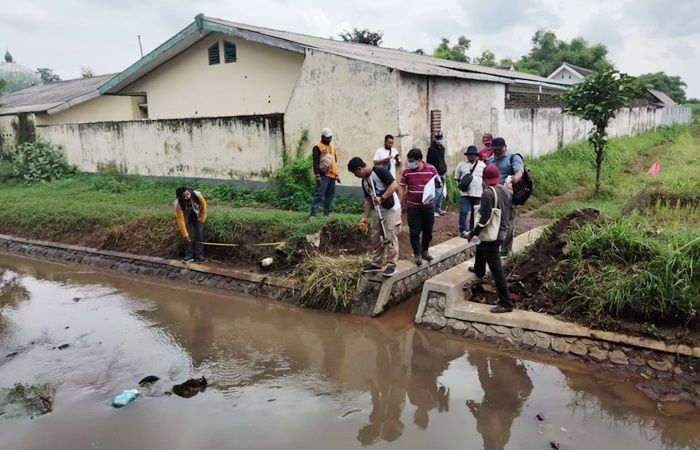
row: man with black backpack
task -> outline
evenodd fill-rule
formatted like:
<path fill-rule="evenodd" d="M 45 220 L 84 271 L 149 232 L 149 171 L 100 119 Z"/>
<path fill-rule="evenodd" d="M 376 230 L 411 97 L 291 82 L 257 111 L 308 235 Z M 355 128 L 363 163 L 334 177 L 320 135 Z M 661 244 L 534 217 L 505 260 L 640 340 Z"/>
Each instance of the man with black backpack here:
<path fill-rule="evenodd" d="M 459 229 L 461 237 L 466 238 L 469 230 L 474 229 L 474 219 L 475 207 L 479 205 L 481 196 L 483 192 L 483 171 L 486 166 L 484 162 L 480 160 L 478 150 L 476 146 L 470 145 L 465 152 L 466 159 L 460 162 L 456 168 L 454 173 L 454 177 L 457 181 L 461 192 L 460 197 Z M 469 213 L 469 227 L 466 226 L 466 218 Z"/>
<path fill-rule="evenodd" d="M 522 155 L 517 153 L 513 154 L 509 152 L 504 138 L 500 137 L 495 137 L 492 142 L 493 155 L 488 159 L 487 164 L 493 164 L 497 166 L 500 174 L 500 184 L 504 185 L 508 182 L 512 183 L 514 197 L 519 183 L 523 180 L 523 176 L 525 172 L 525 165 Z M 503 241 L 500 248 L 500 257 L 506 257 L 511 253 L 514 231 L 514 224 L 516 212 L 516 205 L 512 200 L 510 206 L 507 236 Z"/>

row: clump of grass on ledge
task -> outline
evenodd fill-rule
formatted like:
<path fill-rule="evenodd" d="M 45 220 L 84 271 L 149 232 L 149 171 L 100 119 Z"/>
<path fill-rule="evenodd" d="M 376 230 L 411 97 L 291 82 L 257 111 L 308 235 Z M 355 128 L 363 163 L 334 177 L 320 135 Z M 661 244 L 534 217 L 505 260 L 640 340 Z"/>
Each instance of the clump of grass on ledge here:
<path fill-rule="evenodd" d="M 675 229 L 671 232 L 652 230 L 626 220 L 587 225 L 572 233 L 569 241 L 570 259 L 561 264 L 557 271 L 558 291 L 562 298 L 561 313 L 585 318 L 592 324 L 604 327 L 619 319 L 650 323 L 658 325 L 682 326 L 691 329 L 700 329 L 700 237 L 692 230 Z"/>
<path fill-rule="evenodd" d="M 295 267 L 291 276 L 299 281 L 301 287 L 300 298 L 300 304 L 305 307 L 330 311 L 344 312 L 350 310 L 350 304 L 357 294 L 358 285 L 361 275 L 362 258 L 358 257 L 335 256 L 316 255 L 304 259 Z"/>

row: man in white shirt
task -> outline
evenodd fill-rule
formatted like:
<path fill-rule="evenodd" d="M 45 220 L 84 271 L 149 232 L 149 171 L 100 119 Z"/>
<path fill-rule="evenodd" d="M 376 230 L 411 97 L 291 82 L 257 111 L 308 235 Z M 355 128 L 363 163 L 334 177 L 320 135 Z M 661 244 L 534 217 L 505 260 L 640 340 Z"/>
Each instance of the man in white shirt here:
<path fill-rule="evenodd" d="M 374 157 L 374 165 L 383 167 L 389 171 L 394 179 L 396 179 L 396 168 L 401 166 L 401 161 L 400 156 L 397 150 L 393 148 L 394 138 L 391 134 L 387 134 L 384 139 L 384 146 L 376 150 Z"/>
<path fill-rule="evenodd" d="M 479 159 L 479 154 L 478 149 L 474 146 L 469 146 L 465 152 L 466 160 L 461 161 L 455 169 L 454 177 L 460 187 L 461 194 L 460 199 L 459 230 L 462 237 L 468 236 L 468 231 L 474 229 L 474 221 L 475 207 L 480 204 L 480 200 L 483 192 L 483 172 L 486 166 L 484 162 Z M 470 173 L 471 177 L 471 181 L 468 186 L 468 190 L 463 190 L 462 178 Z M 469 213 L 469 227 L 466 226 L 466 218 Z"/>

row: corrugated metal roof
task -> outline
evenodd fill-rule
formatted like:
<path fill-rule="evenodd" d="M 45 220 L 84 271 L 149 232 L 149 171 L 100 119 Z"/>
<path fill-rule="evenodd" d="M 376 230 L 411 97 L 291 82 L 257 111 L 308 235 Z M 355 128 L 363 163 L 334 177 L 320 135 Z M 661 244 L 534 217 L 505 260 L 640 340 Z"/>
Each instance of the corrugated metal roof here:
<path fill-rule="evenodd" d="M 570 63 L 567 62 L 563 63 L 573 69 L 585 78 L 589 75 L 594 72 L 593 70 L 574 65 Z"/>
<path fill-rule="evenodd" d="M 649 92 L 662 102 L 664 106 L 672 106 L 676 105 L 676 102 L 663 92 L 658 90 L 650 89 Z"/>
<path fill-rule="evenodd" d="M 83 78 L 42 85 L 34 86 L 5 95 L 0 97 L 0 115 L 6 115 L 22 113 L 39 113 L 43 112 L 54 113 L 91 99 L 99 95 L 98 88 L 114 77 L 115 73 L 87 78 Z"/>
<path fill-rule="evenodd" d="M 116 94 L 140 78 L 191 46 L 194 42 L 205 37 L 212 31 L 292 51 L 316 50 L 395 69 L 403 72 L 427 76 L 445 77 L 497 82 L 506 84 L 515 83 L 539 85 L 560 90 L 567 89 L 569 85 L 542 77 L 518 72 L 446 60 L 401 50 L 347 42 L 261 27 L 201 16 L 197 16 L 194 22 L 157 48 L 125 70 L 100 89 L 101 94 Z"/>
<path fill-rule="evenodd" d="M 567 88 L 567 84 L 554 82 L 547 78 L 520 72 L 470 64 L 442 59 L 401 50 L 341 41 L 232 22 L 216 18 L 204 17 L 206 21 L 237 29 L 244 30 L 268 36 L 299 44 L 306 48 L 310 48 L 397 69 L 403 71 L 423 75 L 478 79 L 482 79 L 490 81 L 511 81 L 515 80 L 528 81 Z"/>

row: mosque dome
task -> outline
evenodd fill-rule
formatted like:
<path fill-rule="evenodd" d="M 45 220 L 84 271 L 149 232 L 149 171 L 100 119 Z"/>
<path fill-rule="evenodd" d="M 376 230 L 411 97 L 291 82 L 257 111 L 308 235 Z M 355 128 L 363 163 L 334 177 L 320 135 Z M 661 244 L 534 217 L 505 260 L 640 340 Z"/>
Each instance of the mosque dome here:
<path fill-rule="evenodd" d="M 7 50 L 4 57 L 5 62 L 0 64 L 0 80 L 5 81 L 5 87 L 2 93 L 8 93 L 20 90 L 38 84 L 42 84 L 41 78 L 35 71 L 28 67 L 15 63 L 11 54 Z"/>

